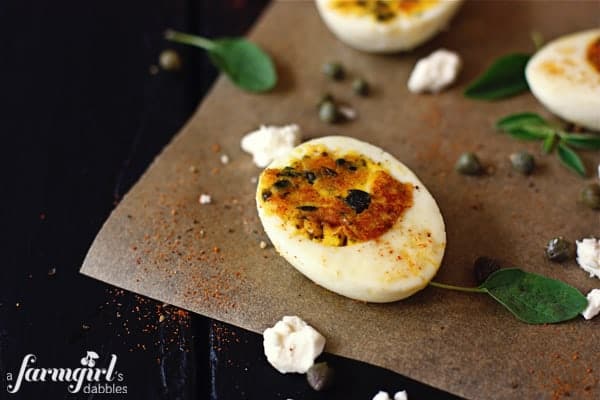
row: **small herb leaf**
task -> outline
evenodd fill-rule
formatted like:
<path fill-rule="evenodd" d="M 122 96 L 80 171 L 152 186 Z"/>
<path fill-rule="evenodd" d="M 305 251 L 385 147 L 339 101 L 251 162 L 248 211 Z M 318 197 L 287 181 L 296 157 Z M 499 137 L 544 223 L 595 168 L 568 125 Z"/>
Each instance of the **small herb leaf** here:
<path fill-rule="evenodd" d="M 581 176 L 586 177 L 586 169 L 581 159 L 578 155 L 570 146 L 577 148 L 595 150 L 600 150 L 600 135 L 588 134 L 571 133 L 563 131 L 559 128 L 550 124 L 537 114 L 525 112 L 509 115 L 497 121 L 496 128 L 505 132 L 517 139 L 526 140 L 543 140 L 542 150 L 546 153 L 552 153 L 558 141 L 558 155 L 562 163 L 567 167 Z"/>
<path fill-rule="evenodd" d="M 483 289 L 512 313 L 519 319 L 527 323 L 534 324 L 555 323 L 575 318 L 587 307 L 587 298 L 573 287 L 563 282 L 527 272 L 517 268 L 510 269 L 501 269 L 493 274 L 479 287 Z"/>
<path fill-rule="evenodd" d="M 506 132 L 512 136 L 518 139 L 525 140 L 544 140 L 550 136 L 554 135 L 555 130 L 547 126 L 539 125 L 523 125 Z"/>
<path fill-rule="evenodd" d="M 512 114 L 497 121 L 496 128 L 500 130 L 508 133 L 515 138 L 523 140 L 542 140 L 554 134 L 554 129 L 540 116 L 538 114 L 525 112 L 523 113 Z"/>
<path fill-rule="evenodd" d="M 537 114 L 528 112 L 518 113 L 509 115 L 497 121 L 496 125 L 497 129 L 508 132 L 512 130 L 520 127 L 524 125 L 547 125 L 547 123 L 542 117 Z"/>
<path fill-rule="evenodd" d="M 600 149 L 600 135 L 588 134 L 566 134 L 563 138 L 564 142 L 574 147 L 583 149 L 587 149 L 596 150 Z"/>
<path fill-rule="evenodd" d="M 525 76 L 525 68 L 530 57 L 530 54 L 514 53 L 502 57 L 496 60 L 487 70 L 468 86 L 464 93 L 465 97 L 484 100 L 495 100 L 512 96 L 522 92 L 528 90 L 528 85 Z"/>
<path fill-rule="evenodd" d="M 553 134 L 548 136 L 544 141 L 542 147 L 543 151 L 547 154 L 550 154 L 554 149 L 554 148 L 556 141 L 557 136 L 554 132 Z"/>
<path fill-rule="evenodd" d="M 558 143 L 558 154 L 560 159 L 565 166 L 577 173 L 581 176 L 585 178 L 586 172 L 585 166 L 582 161 L 578 155 L 562 141 Z"/>

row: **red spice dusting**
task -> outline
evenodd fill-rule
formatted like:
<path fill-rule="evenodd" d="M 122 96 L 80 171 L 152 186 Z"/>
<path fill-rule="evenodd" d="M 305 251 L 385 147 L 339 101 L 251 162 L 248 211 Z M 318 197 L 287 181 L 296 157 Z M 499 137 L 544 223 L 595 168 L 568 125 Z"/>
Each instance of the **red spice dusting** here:
<path fill-rule="evenodd" d="M 593 375 L 593 371 L 578 351 L 568 354 L 555 353 L 549 354 L 539 354 L 548 357 L 548 367 L 538 371 L 530 370 L 530 374 L 536 377 L 541 386 L 544 391 L 548 390 L 550 395 L 553 400 L 557 400 L 566 397 L 570 397 L 580 399 L 594 399 L 592 389 L 598 387 L 599 378 Z"/>
<path fill-rule="evenodd" d="M 205 212 L 196 208 L 194 200 L 178 193 L 181 188 L 198 185 L 198 180 L 207 175 L 207 171 L 199 171 L 198 174 L 182 174 L 186 180 L 180 181 L 174 180 L 165 188 L 155 187 L 156 196 L 148 200 L 142 206 L 148 214 L 148 219 L 152 223 L 151 228 L 130 246 L 138 248 L 132 261 L 137 265 L 136 275 L 131 278 L 143 287 L 149 278 L 166 282 L 179 289 L 173 296 L 176 300 L 188 305 L 193 309 L 195 304 L 204 309 L 208 308 L 225 313 L 236 307 L 235 292 L 243 287 L 244 275 L 244 267 L 232 268 L 226 264 L 227 254 L 220 246 L 223 242 L 215 242 L 220 238 L 219 234 L 213 235 L 202 226 L 201 215 Z M 237 198 L 223 199 L 224 212 L 239 213 L 239 226 L 231 225 L 219 227 L 225 234 L 231 230 L 240 231 L 248 230 L 241 224 L 250 225 L 246 218 L 248 203 L 253 201 L 250 195 L 247 201 L 241 201 Z M 160 315 L 156 315 L 156 324 L 160 325 Z M 185 172 L 189 163 L 182 168 Z"/>

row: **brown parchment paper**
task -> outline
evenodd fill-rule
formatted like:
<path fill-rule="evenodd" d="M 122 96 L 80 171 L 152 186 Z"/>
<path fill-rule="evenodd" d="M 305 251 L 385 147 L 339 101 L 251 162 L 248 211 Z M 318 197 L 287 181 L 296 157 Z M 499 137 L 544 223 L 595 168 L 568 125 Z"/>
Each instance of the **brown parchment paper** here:
<path fill-rule="evenodd" d="M 555 156 L 542 156 L 539 143 L 519 142 L 493 131 L 494 120 L 511 112 L 530 111 L 548 114 L 530 94 L 492 103 L 468 100 L 461 95 L 463 88 L 497 56 L 514 51 L 533 51 L 529 33 L 535 29 L 548 38 L 599 25 L 600 3 L 547 1 L 511 2 L 467 2 L 449 28 L 426 46 L 406 54 L 386 56 L 361 53 L 338 42 L 321 22 L 312 1 L 275 2 L 249 36 L 275 57 L 281 80 L 275 91 L 264 95 L 246 94 L 222 77 L 190 120 L 113 212 L 93 244 L 80 272 L 100 280 L 259 333 L 285 315 L 300 315 L 327 337 L 327 351 L 385 367 L 426 383 L 471 399 L 545 399 L 567 394 L 576 399 L 600 399 L 600 319 L 586 321 L 579 319 L 558 325 L 532 326 L 520 322 L 486 296 L 428 288 L 404 301 L 390 304 L 364 304 L 335 295 L 310 282 L 277 255 L 273 248 L 260 249 L 259 242 L 267 239 L 255 213 L 253 180 L 260 172 L 240 148 L 240 137 L 262 124 L 298 123 L 309 138 L 334 133 L 356 137 L 387 149 L 416 172 L 438 201 L 447 226 L 448 248 L 436 281 L 473 286 L 471 264 L 478 255 L 489 255 L 512 265 L 566 281 L 585 292 L 600 285 L 600 280 L 590 278 L 572 262 L 560 265 L 547 262 L 542 254 L 546 240 L 560 234 L 572 240 L 600 233 L 599 214 L 577 204 L 576 199 L 584 181 L 561 166 Z M 465 66 L 455 87 L 439 95 L 412 95 L 405 86 L 415 60 L 441 47 L 460 52 Z M 318 120 L 315 105 L 325 91 L 352 105 L 359 113 L 356 121 L 328 127 Z M 349 76 L 361 76 L 373 84 L 373 94 L 365 99 L 352 96 L 350 78 L 340 83 L 330 82 L 320 73 L 322 63 L 337 59 L 346 66 Z M 488 168 L 489 176 L 474 178 L 453 173 L 453 163 L 462 151 L 476 151 Z M 535 153 L 539 166 L 530 178 L 512 173 L 507 157 L 511 152 L 525 149 Z M 596 152 L 583 157 L 592 171 L 600 160 Z M 197 199 L 201 193 L 211 194 L 214 203 L 201 206 Z M 218 159 L 224 153 L 232 160 L 223 166 Z"/>

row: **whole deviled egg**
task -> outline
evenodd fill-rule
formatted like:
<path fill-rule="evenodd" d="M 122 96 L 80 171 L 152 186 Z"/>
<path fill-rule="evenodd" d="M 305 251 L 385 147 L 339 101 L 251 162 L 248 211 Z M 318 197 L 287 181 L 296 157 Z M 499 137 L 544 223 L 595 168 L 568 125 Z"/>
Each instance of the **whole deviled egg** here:
<path fill-rule="evenodd" d="M 333 0 L 316 0 L 317 6 L 322 18 L 331 31 L 342 41 L 350 46 L 362 51 L 384 53 L 394 52 L 412 49 L 428 40 L 441 30 L 445 28 L 462 3 L 462 0 Z"/>
<path fill-rule="evenodd" d="M 600 29 L 593 29 L 564 36 L 549 43 L 536 53 L 529 62 L 526 68 L 526 77 L 530 88 L 535 97 L 552 112 L 565 120 L 593 130 L 600 130 Z"/>
<path fill-rule="evenodd" d="M 347 297 L 368 302 L 391 302 L 405 298 L 424 288 L 438 271 L 445 251 L 446 241 L 444 221 L 435 200 L 413 172 L 392 156 L 376 146 L 348 137 L 330 136 L 309 141 L 298 146 L 287 155 L 273 161 L 260 175 L 256 197 L 259 216 L 265 230 L 277 251 L 300 272 L 314 282 L 332 291 Z"/>

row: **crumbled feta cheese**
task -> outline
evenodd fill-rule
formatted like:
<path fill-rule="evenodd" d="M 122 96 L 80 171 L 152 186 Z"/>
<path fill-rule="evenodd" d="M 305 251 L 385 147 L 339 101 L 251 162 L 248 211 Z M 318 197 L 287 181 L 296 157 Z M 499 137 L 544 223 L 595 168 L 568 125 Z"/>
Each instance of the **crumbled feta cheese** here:
<path fill-rule="evenodd" d="M 264 241 L 261 241 L 259 245 L 260 248 L 262 249 L 266 249 L 267 245 L 268 244 Z"/>
<path fill-rule="evenodd" d="M 387 392 L 383 391 L 379 391 L 373 398 L 372 400 L 392 400 Z M 394 395 L 393 400 L 408 400 L 407 393 L 406 391 L 399 391 Z"/>
<path fill-rule="evenodd" d="M 408 400 L 407 392 L 405 391 L 398 391 L 394 396 L 394 400 Z"/>
<path fill-rule="evenodd" d="M 203 205 L 208 204 L 210 204 L 212 201 L 212 199 L 210 195 L 206 194 L 201 194 L 199 198 L 199 203 Z"/>
<path fill-rule="evenodd" d="M 586 309 L 581 313 L 583 317 L 587 320 L 591 319 L 600 313 L 600 289 L 592 289 L 587 295 L 588 305 Z"/>
<path fill-rule="evenodd" d="M 340 105 L 342 106 L 338 106 L 338 110 L 341 115 L 345 118 L 349 120 L 353 120 L 356 119 L 357 115 L 357 111 L 353 108 L 348 106 Z"/>
<path fill-rule="evenodd" d="M 580 267 L 590 274 L 590 277 L 596 276 L 596 277 L 600 278 L 600 240 L 593 238 L 586 238 L 579 241 L 577 241 L 577 261 Z"/>
<path fill-rule="evenodd" d="M 276 323 L 274 327 L 266 329 L 263 334 L 263 341 L 264 351 L 268 361 L 275 368 L 282 373 L 294 372 L 299 373 L 306 373 L 310 367 L 314 364 L 314 359 L 320 355 L 324 348 L 325 344 L 325 338 L 311 326 L 297 316 L 284 316 L 282 320 Z"/>
<path fill-rule="evenodd" d="M 264 168 L 276 158 L 286 155 L 290 151 L 300 143 L 301 139 L 300 129 L 298 125 L 293 124 L 280 127 L 274 126 L 261 126 L 259 129 L 244 136 L 241 141 L 241 146 L 244 151 L 252 154 L 254 163 L 259 167 Z"/>
<path fill-rule="evenodd" d="M 437 93 L 454 82 L 461 68 L 461 60 L 458 54 L 444 49 L 441 49 L 434 52 L 427 57 L 419 60 L 415 66 L 410 76 L 408 83 L 409 90 L 414 93 L 430 92 Z"/>
<path fill-rule="evenodd" d="M 220 160 L 223 165 L 228 164 L 230 160 L 228 155 L 224 154 L 220 156 Z"/>

